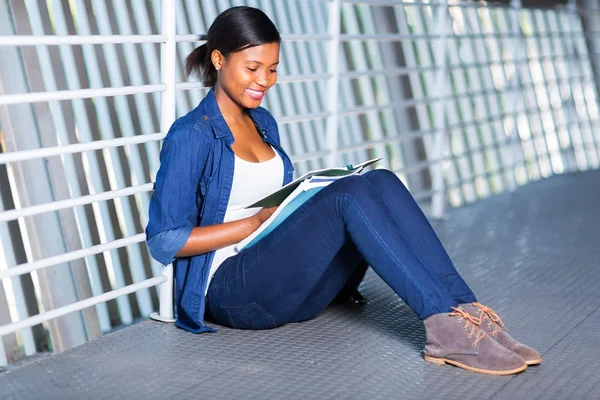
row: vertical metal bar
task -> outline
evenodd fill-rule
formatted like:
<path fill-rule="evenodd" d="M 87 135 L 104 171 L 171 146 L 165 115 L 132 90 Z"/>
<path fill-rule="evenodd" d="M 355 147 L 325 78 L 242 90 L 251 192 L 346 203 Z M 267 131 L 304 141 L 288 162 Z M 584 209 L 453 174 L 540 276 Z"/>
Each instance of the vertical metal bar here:
<path fill-rule="evenodd" d="M 469 100 L 465 105 L 468 113 L 488 119 L 498 113 L 500 106 L 498 100 L 494 78 L 490 65 L 489 50 L 498 39 L 486 40 L 484 33 L 494 33 L 493 25 L 488 23 L 493 17 L 493 11 L 488 8 L 484 10 L 478 10 L 471 8 L 467 8 L 461 11 L 465 22 L 465 31 L 471 34 L 473 39 L 466 39 L 472 52 L 472 60 L 488 63 L 487 67 L 465 68 L 465 74 L 468 80 L 468 87 L 475 92 L 485 90 L 489 92 Z M 476 135 L 479 146 L 484 147 L 478 156 L 478 160 L 482 167 L 480 171 L 476 171 L 475 184 L 476 189 L 481 197 L 504 191 L 505 185 L 501 169 L 503 158 L 499 143 L 504 141 L 504 132 L 499 132 L 499 120 L 495 118 L 488 123 L 478 125 L 479 135 Z M 450 40 L 451 46 L 448 50 L 452 61 L 452 54 L 458 54 L 452 46 L 456 41 Z M 480 105 L 474 108 L 470 100 L 475 100 L 474 104 Z M 461 110 L 465 102 L 461 100 Z M 464 54 L 469 54 L 469 47 Z"/>
<path fill-rule="evenodd" d="M 426 33 L 428 20 L 423 21 L 421 7 L 408 5 L 394 7 L 394 14 L 397 21 L 399 33 L 405 35 Z M 401 47 L 407 67 L 432 67 L 435 61 L 431 60 L 429 44 L 421 39 L 413 42 L 408 42 Z M 416 100 L 427 100 L 435 82 L 430 71 L 413 71 L 408 74 L 408 84 L 410 88 L 409 94 Z M 430 119 L 429 106 L 428 102 L 422 101 L 414 106 L 415 117 L 418 125 L 423 131 L 430 131 L 434 128 Z M 411 191 L 415 194 L 429 189 L 431 184 L 430 179 L 431 173 L 429 169 L 413 173 Z M 415 146 L 414 162 L 420 161 L 422 157 L 432 158 L 431 135 L 427 135 L 414 141 Z M 474 191 L 471 191 L 472 185 L 464 185 L 464 188 L 455 188 L 451 190 L 450 194 L 454 193 L 454 205 L 459 205 L 476 197 Z M 448 180 L 451 184 L 457 182 L 463 178 L 463 173 L 454 162 L 447 171 Z M 429 209 L 426 213 L 431 214 Z"/>
<path fill-rule="evenodd" d="M 331 37 L 328 68 L 331 77 L 328 82 L 328 92 L 327 109 L 330 114 L 327 120 L 326 128 L 327 140 L 327 147 L 330 153 L 327 159 L 327 165 L 331 167 L 335 166 L 337 162 L 338 154 L 339 110 L 340 61 L 341 0 L 333 0 L 329 5 L 329 12 L 328 27 Z"/>
<path fill-rule="evenodd" d="M 455 163 L 461 170 L 464 186 L 470 186 L 473 194 L 473 200 L 489 196 L 491 189 L 489 179 L 484 178 L 486 174 L 489 150 L 481 147 L 485 144 L 484 137 L 489 124 L 476 123 L 472 125 L 446 132 L 444 142 L 452 145 L 447 153 L 453 153 L 452 161 L 448 164 Z M 446 17 L 456 22 L 455 33 L 470 33 L 473 37 L 460 40 L 453 35 L 449 29 L 445 41 L 446 65 L 458 66 L 451 70 L 448 68 L 446 79 L 452 81 L 452 93 L 467 93 L 471 90 L 477 92 L 481 91 L 485 86 L 473 69 L 462 66 L 461 64 L 485 60 L 478 54 L 475 42 L 476 32 L 469 32 L 469 14 L 474 10 L 469 8 L 461 9 L 454 5 Z M 470 97 L 462 96 L 455 101 L 447 102 L 442 109 L 442 114 L 445 118 L 444 125 L 454 126 L 462 122 L 477 121 L 478 118 L 486 117 L 487 103 L 487 95 L 483 94 Z M 447 87 L 440 87 L 439 78 L 440 69 L 437 69 L 438 76 L 432 84 L 433 88 L 432 93 L 436 93 L 443 88 L 445 96 Z M 436 157 L 439 135 L 436 131 L 433 148 L 435 161 Z M 447 164 L 444 176 L 443 183 L 450 183 Z M 435 111 L 435 125 L 438 130 L 439 112 Z M 432 18 L 431 25 L 437 27 L 440 23 L 435 24 Z M 476 14 L 478 20 L 481 14 Z M 445 157 L 445 151 L 440 157 Z M 437 102 L 433 105 L 439 106 Z M 478 71 L 482 69 L 477 67 Z"/>
<path fill-rule="evenodd" d="M 521 47 L 521 31 L 519 23 L 519 14 L 521 7 L 521 0 L 511 0 L 510 5 L 510 15 L 512 38 L 509 43 L 511 44 L 510 52 L 514 67 L 513 75 L 510 83 L 511 103 L 510 111 L 512 115 L 513 123 L 512 129 L 510 133 L 508 143 L 509 149 L 509 165 L 512 165 L 513 174 L 513 178 L 509 183 L 509 187 L 511 191 L 516 190 L 518 179 L 516 167 L 517 149 L 519 136 L 518 127 L 518 117 L 517 112 L 520 105 L 525 105 L 520 88 L 520 79 L 519 75 L 520 65 L 513 61 L 520 59 L 523 53 Z M 525 159 L 524 164 L 527 171 L 527 163 Z"/>
<path fill-rule="evenodd" d="M 436 50 L 436 56 L 438 67 L 437 75 L 436 79 L 437 83 L 438 98 L 435 118 L 437 131 L 433 154 L 435 163 L 432 167 L 432 185 L 435 193 L 432 199 L 432 216 L 435 218 L 442 218 L 445 210 L 446 202 L 446 196 L 443 167 L 443 158 L 446 147 L 446 138 L 445 101 L 443 97 L 445 93 L 447 70 L 445 51 L 446 47 L 446 25 L 448 17 L 448 5 L 446 0 L 442 0 L 443 6 L 438 7 L 438 18 L 439 36 L 440 36 Z"/>
<path fill-rule="evenodd" d="M 563 94 L 560 97 L 561 103 L 565 118 L 565 127 L 566 135 L 564 136 L 559 134 L 559 140 L 561 143 L 561 152 L 564 156 L 565 160 L 565 168 L 567 172 L 573 172 L 577 171 L 577 164 L 574 144 L 573 139 L 572 126 L 574 123 L 574 103 L 571 85 L 572 68 L 571 64 L 574 57 L 570 33 L 568 37 L 558 37 L 555 39 L 559 44 L 563 58 L 564 70 L 556 72 L 556 79 L 564 79 L 567 85 L 569 92 L 565 101 Z M 556 20 L 558 27 L 557 32 L 572 32 L 573 28 L 562 25 L 562 17 L 565 13 L 561 12 L 556 14 Z M 572 1 L 570 1 L 566 11 L 566 15 L 576 11 L 576 7 Z"/>
<path fill-rule="evenodd" d="M 582 170 L 597 167 L 600 156 L 595 149 L 593 144 L 594 140 L 594 130 L 590 123 L 588 125 L 589 129 L 585 129 L 582 125 L 583 121 L 591 122 L 589 110 L 585 98 L 585 85 L 584 80 L 580 77 L 584 70 L 584 65 L 586 64 L 585 51 L 578 51 L 576 45 L 577 38 L 571 35 L 565 36 L 568 58 L 565 64 L 569 77 L 567 81 L 569 89 L 569 105 L 568 110 L 573 112 L 574 118 L 570 120 L 569 131 L 569 135 L 572 141 L 574 136 L 573 131 L 578 132 L 580 142 L 578 150 L 582 156 L 577 161 L 577 167 Z M 568 28 L 570 32 L 576 31 L 582 35 L 585 33 L 577 9 L 576 1 L 570 0 L 567 9 Z M 577 87 L 578 85 L 583 98 L 581 102 L 584 107 L 577 107 Z M 583 112 L 577 112 L 577 109 L 584 109 L 586 118 L 582 117 Z M 581 163 L 581 159 L 586 159 L 585 163 Z M 574 124 L 577 129 L 572 129 Z M 583 53 L 583 57 L 579 56 Z"/>
<path fill-rule="evenodd" d="M 14 333 L 0 338 L 0 367 L 6 365 L 10 362 L 14 362 L 21 358 L 21 354 L 17 340 L 16 334 Z M 8 301 L 2 282 L 0 279 L 0 326 L 9 324 L 12 322 L 10 317 Z"/>
<path fill-rule="evenodd" d="M 400 137 L 404 132 L 408 132 L 416 128 L 415 113 L 408 106 L 393 110 L 381 111 L 383 127 L 380 137 Z M 383 70 L 396 67 L 400 65 L 406 66 L 406 59 L 402 50 L 408 43 L 379 43 L 373 44 L 372 68 Z M 398 103 L 412 97 L 410 86 L 402 76 L 387 76 L 383 74 L 375 78 L 376 92 L 380 92 L 386 103 Z M 418 140 L 410 140 L 394 146 L 381 146 L 388 159 L 384 165 L 392 169 L 407 165 L 407 159 L 416 164 L 419 151 L 416 144 Z M 400 23 L 388 7 L 380 7 L 372 6 L 369 13 L 372 19 L 367 22 L 371 27 L 367 33 L 398 33 Z M 415 174 L 402 174 L 403 181 L 412 192 L 422 190 L 421 179 L 414 179 Z M 364 24 L 366 30 L 368 25 Z"/>
<path fill-rule="evenodd" d="M 163 133 L 168 131 L 176 116 L 176 92 L 175 88 L 176 82 L 176 9 L 171 0 L 162 0 L 161 27 L 161 34 L 166 36 L 166 41 L 161 44 L 161 81 L 167 85 L 167 90 L 161 94 L 161 101 L 160 128 Z M 150 318 L 164 322 L 174 322 L 173 303 L 173 266 L 169 265 L 163 268 L 162 275 L 166 277 L 165 283 L 161 284 L 159 290 L 159 294 L 160 304 L 159 313 L 152 313 Z"/>
<path fill-rule="evenodd" d="M 556 130 L 558 125 L 556 121 L 555 114 L 551 107 L 551 93 L 548 81 L 548 75 L 552 75 L 556 59 L 553 58 L 550 63 L 539 62 L 539 68 L 541 72 L 543 85 L 534 84 L 534 89 L 536 96 L 536 101 L 541 129 L 539 133 L 532 132 L 533 136 L 537 136 L 538 143 L 537 147 L 541 148 L 541 153 L 540 167 L 545 177 L 550 176 L 553 172 L 560 173 L 564 168 L 561 155 L 557 154 L 558 144 L 558 136 Z M 541 11 L 535 11 L 531 16 L 530 22 L 533 29 L 537 34 L 533 40 L 540 54 L 553 57 L 557 55 L 553 52 L 550 37 L 552 30 L 548 28 L 547 20 L 544 17 L 545 12 Z M 530 70 L 532 83 L 534 79 L 533 71 Z M 544 105 L 550 105 L 545 111 Z"/>
<path fill-rule="evenodd" d="M 352 135 L 353 131 L 340 130 L 339 141 L 342 145 L 355 145 L 367 140 L 374 140 L 383 138 L 385 132 L 395 132 L 394 127 L 387 127 L 383 126 L 381 117 L 385 114 L 391 114 L 392 109 L 381 111 L 370 111 L 358 118 L 356 134 Z M 359 106 L 375 106 L 389 102 L 388 87 L 382 83 L 379 77 L 359 77 L 351 81 L 346 80 L 342 83 L 350 88 L 354 87 L 353 96 Z M 382 67 L 380 63 L 381 58 L 379 43 L 368 41 L 363 42 L 351 41 L 345 47 L 344 57 L 354 70 L 366 71 L 371 68 L 378 69 Z M 342 29 L 345 33 L 354 34 L 375 34 L 371 5 L 365 4 L 354 5 L 346 4 L 341 6 L 344 17 Z M 390 159 L 384 144 L 367 150 L 359 150 L 345 154 L 344 164 L 361 162 L 367 157 L 373 157 L 386 156 L 382 165 L 389 165 Z M 348 97 L 342 94 L 342 98 Z"/>

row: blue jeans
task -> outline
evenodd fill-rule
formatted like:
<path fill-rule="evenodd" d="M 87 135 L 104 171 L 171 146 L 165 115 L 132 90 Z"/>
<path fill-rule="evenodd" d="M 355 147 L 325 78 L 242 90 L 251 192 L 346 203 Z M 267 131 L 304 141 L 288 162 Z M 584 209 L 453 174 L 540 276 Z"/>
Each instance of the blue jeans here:
<path fill-rule="evenodd" d="M 458 273 L 428 221 L 408 191 L 396 175 L 387 170 L 375 170 L 359 176 L 346 177 L 329 185 L 300 207 L 272 232 L 255 245 L 226 260 L 215 273 L 208 290 L 208 313 L 220 324 L 236 328 L 253 329 L 265 329 L 313 318 L 326 308 L 349 280 L 363 275 L 365 266 L 369 265 L 407 304 L 422 319 L 437 313 L 449 312 L 457 304 L 476 301 L 474 294 Z"/>

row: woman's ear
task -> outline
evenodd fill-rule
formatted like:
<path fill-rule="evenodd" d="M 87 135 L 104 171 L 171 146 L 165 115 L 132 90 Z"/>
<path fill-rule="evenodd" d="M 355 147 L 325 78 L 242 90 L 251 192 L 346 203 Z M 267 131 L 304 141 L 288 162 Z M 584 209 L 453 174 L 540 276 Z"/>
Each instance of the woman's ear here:
<path fill-rule="evenodd" d="M 211 54 L 211 61 L 213 64 L 216 70 L 220 70 L 222 67 L 223 62 L 224 58 L 222 54 L 221 54 L 219 50 L 214 50 Z"/>

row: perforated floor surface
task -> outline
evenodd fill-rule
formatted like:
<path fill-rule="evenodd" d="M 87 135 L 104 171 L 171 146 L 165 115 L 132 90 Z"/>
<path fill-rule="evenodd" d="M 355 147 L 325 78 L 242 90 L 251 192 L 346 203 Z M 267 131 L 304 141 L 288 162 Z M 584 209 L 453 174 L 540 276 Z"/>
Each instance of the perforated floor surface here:
<path fill-rule="evenodd" d="M 193 335 L 166 324 L 147 321 L 98 339 L 74 349 L 0 375 L 0 399 L 194 398 L 198 399 L 600 399 L 600 170 L 550 178 L 460 209 L 450 210 L 448 220 L 435 223 L 436 229 L 458 268 L 482 302 L 492 306 L 503 318 L 513 336 L 539 350 L 544 363 L 515 376 L 505 377 L 488 376 L 423 362 L 424 327 L 407 306 L 371 271 L 360 289 L 369 301 L 363 308 L 331 307 L 314 320 L 266 331 L 240 331 L 221 328 L 217 334 Z"/>

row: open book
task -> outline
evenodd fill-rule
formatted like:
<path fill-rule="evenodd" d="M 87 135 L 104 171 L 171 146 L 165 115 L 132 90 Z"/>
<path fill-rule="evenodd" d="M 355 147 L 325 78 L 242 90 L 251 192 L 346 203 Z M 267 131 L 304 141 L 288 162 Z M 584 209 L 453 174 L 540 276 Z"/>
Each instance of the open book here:
<path fill-rule="evenodd" d="M 241 251 L 246 248 L 251 247 L 271 232 L 289 216 L 303 204 L 325 187 L 336 180 L 348 176 L 360 173 L 366 167 L 382 159 L 376 158 L 354 166 L 349 165 L 345 168 L 334 168 L 311 171 L 286 185 L 280 189 L 245 208 L 262 207 L 270 207 L 279 206 L 275 212 L 254 232 L 236 245 L 236 250 Z"/>
<path fill-rule="evenodd" d="M 343 168 L 330 168 L 311 171 L 294 180 L 276 191 L 268 195 L 262 199 L 246 207 L 247 208 L 253 208 L 257 207 L 266 208 L 280 206 L 283 202 L 302 182 L 315 176 L 326 177 L 342 177 L 347 176 L 361 172 L 364 168 L 373 164 L 381 160 L 382 158 L 375 158 L 357 165 L 349 165 Z"/>

